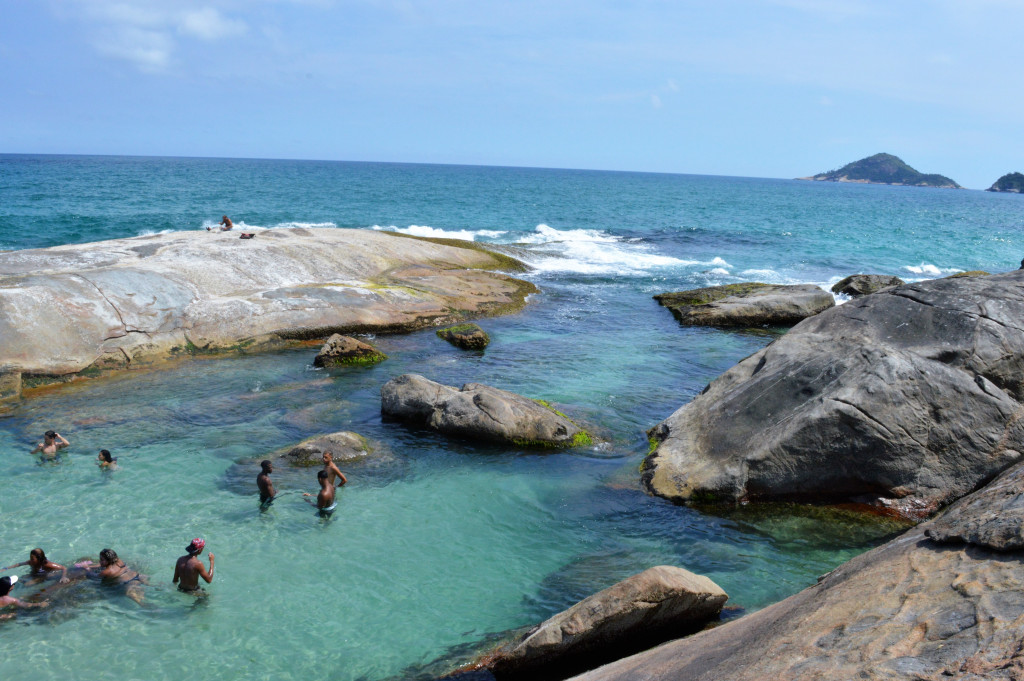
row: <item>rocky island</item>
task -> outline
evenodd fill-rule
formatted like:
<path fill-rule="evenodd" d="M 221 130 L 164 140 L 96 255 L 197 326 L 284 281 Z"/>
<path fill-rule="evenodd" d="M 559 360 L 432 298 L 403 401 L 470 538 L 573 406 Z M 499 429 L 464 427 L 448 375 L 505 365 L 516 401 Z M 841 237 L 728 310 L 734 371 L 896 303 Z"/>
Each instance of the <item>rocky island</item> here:
<path fill-rule="evenodd" d="M 985 191 L 994 192 L 1017 193 L 1024 192 L 1024 174 L 1017 172 L 1013 172 L 1002 176 L 989 188 Z"/>
<path fill-rule="evenodd" d="M 522 271 L 526 266 L 514 259 L 467 242 L 416 238 L 371 230 L 296 228 L 260 231 L 252 239 L 241 239 L 233 232 L 179 232 L 0 254 L 0 400 L 18 396 L 26 388 L 114 370 L 149 365 L 175 356 L 259 351 L 322 339 L 334 333 L 400 332 L 520 309 L 535 286 L 495 270 Z"/>
<path fill-rule="evenodd" d="M 880 153 L 846 165 L 839 169 L 807 177 L 797 178 L 803 180 L 862 183 L 947 188 L 962 188 L 959 184 L 947 177 L 937 174 L 924 174 L 911 167 L 899 158 L 888 153 Z"/>

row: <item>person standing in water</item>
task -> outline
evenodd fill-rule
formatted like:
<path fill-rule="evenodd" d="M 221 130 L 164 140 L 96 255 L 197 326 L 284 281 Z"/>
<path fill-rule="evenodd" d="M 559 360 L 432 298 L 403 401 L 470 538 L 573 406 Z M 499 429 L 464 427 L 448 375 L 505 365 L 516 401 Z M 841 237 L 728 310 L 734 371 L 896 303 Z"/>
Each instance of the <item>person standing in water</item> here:
<path fill-rule="evenodd" d="M 177 559 L 172 582 L 177 584 L 180 591 L 196 595 L 202 594 L 203 590 L 199 583 L 200 576 L 207 583 L 211 583 L 214 576 L 214 554 L 209 554 L 209 571 L 203 564 L 199 557 L 205 546 L 205 540 L 195 537 L 186 549 L 187 554 Z"/>
<path fill-rule="evenodd" d="M 98 466 L 102 469 L 111 470 L 116 468 L 117 457 L 112 457 L 108 449 L 101 449 L 97 458 Z"/>
<path fill-rule="evenodd" d="M 52 430 L 48 430 L 44 435 L 44 441 L 38 444 L 35 449 L 30 453 L 34 454 L 40 452 L 46 457 L 51 458 L 55 458 L 60 450 L 61 450 L 71 445 L 64 437 Z"/>
<path fill-rule="evenodd" d="M 347 484 L 347 478 L 333 462 L 333 454 L 329 451 L 324 451 L 322 457 L 324 465 L 324 471 L 328 473 L 330 484 L 335 487 Z M 336 475 L 340 481 L 340 482 L 336 484 L 335 479 Z"/>
<path fill-rule="evenodd" d="M 318 515 L 323 518 L 329 518 L 336 508 L 337 503 L 335 499 L 335 487 L 330 483 L 328 473 L 324 470 L 320 470 L 317 475 L 321 488 L 314 503 L 311 499 L 305 499 L 311 504 L 315 506 L 318 510 Z M 312 497 L 312 493 L 304 493 L 303 497 Z"/>
<path fill-rule="evenodd" d="M 273 500 L 277 493 L 271 480 L 270 475 L 273 471 L 273 466 L 271 460 L 263 460 L 261 463 L 261 472 L 257 477 L 256 482 L 259 490 L 261 506 L 268 506 Z"/>

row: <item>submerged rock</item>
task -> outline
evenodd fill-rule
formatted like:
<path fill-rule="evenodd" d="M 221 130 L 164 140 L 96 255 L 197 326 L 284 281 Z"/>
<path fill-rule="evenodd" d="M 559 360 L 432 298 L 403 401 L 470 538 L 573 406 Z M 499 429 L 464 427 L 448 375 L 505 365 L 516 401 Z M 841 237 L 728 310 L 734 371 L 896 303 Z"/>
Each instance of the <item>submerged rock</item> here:
<path fill-rule="evenodd" d="M 589 597 L 546 621 L 490 656 L 485 665 L 499 681 L 510 679 L 559 679 L 694 631 L 718 616 L 729 596 L 710 579 L 673 566 L 657 566 L 633 576 Z"/>
<path fill-rule="evenodd" d="M 846 277 L 831 287 L 832 293 L 847 295 L 853 297 L 872 294 L 885 288 L 906 284 L 903 280 L 898 277 L 889 275 L 857 274 Z"/>
<path fill-rule="evenodd" d="M 689 681 L 763 681 L 771 678 L 792 681 L 859 679 L 874 681 L 941 679 L 1024 679 L 1024 570 L 1020 569 L 1021 554 L 995 551 L 985 545 L 946 545 L 927 540 L 943 518 L 922 524 L 884 545 L 855 558 L 819 579 L 819 583 L 764 609 L 685 639 L 677 640 L 575 677 L 576 681 L 634 681 L 638 679 L 685 679 Z M 1006 492 L 989 487 L 964 499 L 964 509 L 973 509 L 974 517 L 1000 513 L 1003 505 L 996 500 Z M 1010 484 L 1007 477 L 996 483 Z"/>
<path fill-rule="evenodd" d="M 334 333 L 325 343 L 315 358 L 313 364 L 318 367 L 326 367 L 350 365 L 356 364 L 360 365 L 375 364 L 388 358 L 385 354 L 377 350 L 374 346 L 354 338 Z"/>
<path fill-rule="evenodd" d="M 177 232 L 126 239 L 0 253 L 0 363 L 6 373 L 22 373 L 26 385 L 147 364 L 178 355 L 251 352 L 283 347 L 340 332 L 354 333 L 407 331 L 454 322 L 466 317 L 518 310 L 536 286 L 489 270 L 524 269 L 522 263 L 467 242 L 438 242 L 371 230 L 296 228 L 260 231 L 254 239 L 240 240 L 233 233 Z"/>
<path fill-rule="evenodd" d="M 782 326 L 795 324 L 835 305 L 833 297 L 819 287 L 811 285 L 776 285 L 754 282 L 703 288 L 679 292 L 655 295 L 654 299 L 669 309 L 680 322 L 687 325 L 744 327 L 763 326 Z"/>
<path fill-rule="evenodd" d="M 1022 457 L 1024 436 L 1024 270 L 999 275 L 935 280 L 902 286 L 857 299 L 802 322 L 772 344 L 744 360 L 711 383 L 700 395 L 648 432 L 656 447 L 644 463 L 642 480 L 653 493 L 673 499 L 698 501 L 805 497 L 839 501 L 859 494 L 896 498 L 925 514 L 967 493 Z"/>
<path fill-rule="evenodd" d="M 469 383 L 458 389 L 431 381 L 418 374 L 405 374 L 389 381 L 382 387 L 382 413 L 390 417 L 425 426 L 446 434 L 529 447 L 568 447 L 592 444 L 590 436 L 567 417 L 546 404 L 509 392 L 477 383 Z"/>
<path fill-rule="evenodd" d="M 436 333 L 438 337 L 462 349 L 481 350 L 486 348 L 490 342 L 490 338 L 484 330 L 476 324 L 472 323 L 468 323 L 443 329 L 439 329 Z"/>

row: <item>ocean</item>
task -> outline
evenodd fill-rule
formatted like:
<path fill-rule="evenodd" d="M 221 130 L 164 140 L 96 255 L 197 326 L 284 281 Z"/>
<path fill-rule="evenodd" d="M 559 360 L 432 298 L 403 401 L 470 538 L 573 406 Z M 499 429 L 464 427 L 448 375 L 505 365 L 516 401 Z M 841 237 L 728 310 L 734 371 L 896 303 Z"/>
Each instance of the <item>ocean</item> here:
<path fill-rule="evenodd" d="M 19 585 L 13 594 L 25 599 L 43 588 L 52 605 L 0 623 L 7 652 L 0 663 L 2 678 L 152 679 L 191 675 L 229 679 L 430 679 L 508 631 L 539 622 L 590 594 L 655 564 L 673 564 L 710 577 L 730 594 L 728 617 L 738 617 L 797 592 L 831 569 L 901 530 L 892 522 L 798 505 L 756 505 L 705 513 L 649 496 L 640 487 L 637 467 L 649 449 L 645 431 L 691 399 L 711 380 L 779 335 L 782 329 L 730 330 L 680 327 L 653 294 L 742 281 L 829 285 L 854 272 L 893 274 L 911 282 L 969 270 L 1015 270 L 1024 256 L 1024 197 L 984 192 L 744 178 L 547 169 L 267 160 L 0 155 L 0 250 L 26 249 L 212 227 L 226 214 L 245 232 L 301 226 L 371 229 L 469 240 L 511 248 L 532 268 L 523 275 L 542 290 L 520 314 L 478 320 L 493 338 L 486 352 L 457 351 L 429 331 L 371 339 L 390 359 L 371 368 L 315 369 L 309 349 L 187 361 L 163 371 L 137 371 L 42 392 L 0 414 L 0 565 L 21 562 L 36 545 L 65 565 L 109 547 L 150 578 L 143 606 L 95 583 Z M 454 440 L 380 419 L 380 385 L 408 371 L 454 386 L 477 381 L 555 403 L 598 436 L 594 447 L 542 453 Z M 315 434 L 354 430 L 375 443 L 372 460 L 342 467 L 351 482 L 339 492 L 339 510 L 328 523 L 316 517 L 299 493 L 317 489 L 309 470 L 275 471 L 280 496 L 266 512 L 259 511 L 253 460 Z M 174 562 L 194 535 L 204 537 L 218 567 L 206 599 L 183 596 L 171 584 Z M 50 427 L 73 443 L 58 463 L 40 461 L 28 453 Z M 103 473 L 93 463 L 100 447 L 119 457 L 118 470 Z"/>

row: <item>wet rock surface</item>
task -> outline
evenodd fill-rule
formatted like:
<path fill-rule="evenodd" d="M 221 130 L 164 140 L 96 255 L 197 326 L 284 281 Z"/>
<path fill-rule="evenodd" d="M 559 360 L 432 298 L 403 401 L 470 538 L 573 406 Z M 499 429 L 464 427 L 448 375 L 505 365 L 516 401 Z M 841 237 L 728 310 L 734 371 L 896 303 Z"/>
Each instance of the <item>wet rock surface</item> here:
<path fill-rule="evenodd" d="M 793 325 L 835 305 L 833 297 L 827 292 L 814 285 L 777 285 L 752 282 L 704 288 L 672 293 L 665 293 L 653 296 L 659 303 L 668 308 L 681 324 L 698 326 L 748 327 Z"/>
<path fill-rule="evenodd" d="M 470 350 L 483 350 L 490 344 L 490 338 L 486 332 L 476 324 L 469 323 L 438 330 L 436 333 L 438 337 L 460 348 Z"/>
<path fill-rule="evenodd" d="M 314 359 L 313 366 L 322 367 L 332 367 L 350 365 L 362 365 L 373 364 L 384 360 L 388 357 L 370 344 L 351 337 L 333 333 L 327 340 Z"/>
<path fill-rule="evenodd" d="M 885 288 L 906 284 L 903 280 L 897 277 L 889 275 L 858 274 L 849 276 L 836 283 L 831 289 L 833 293 L 847 295 L 855 297 L 872 294 Z"/>

